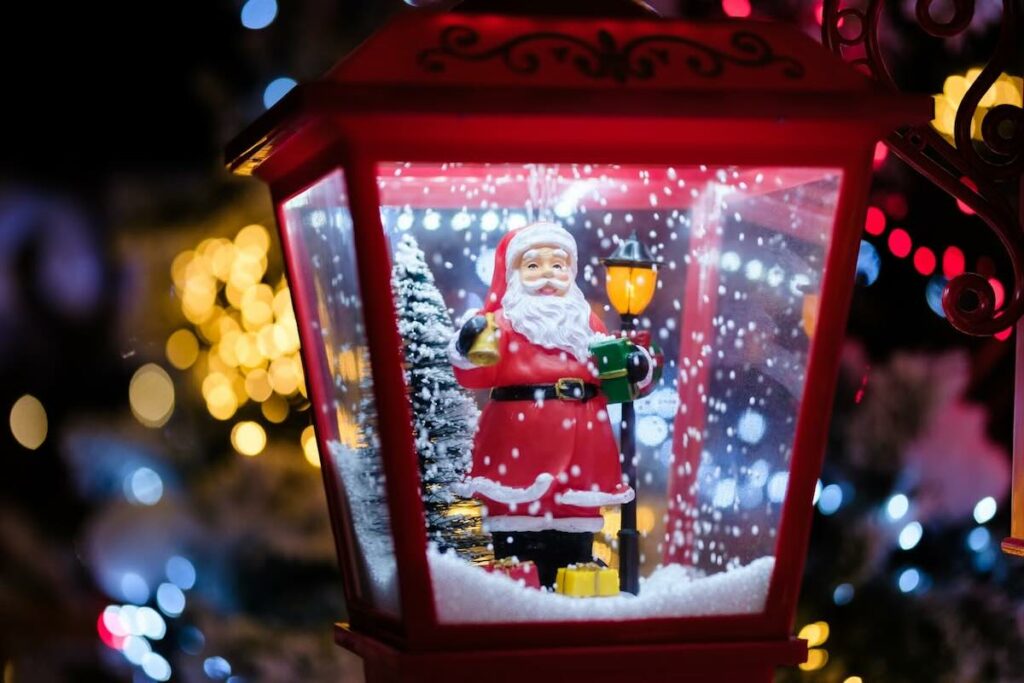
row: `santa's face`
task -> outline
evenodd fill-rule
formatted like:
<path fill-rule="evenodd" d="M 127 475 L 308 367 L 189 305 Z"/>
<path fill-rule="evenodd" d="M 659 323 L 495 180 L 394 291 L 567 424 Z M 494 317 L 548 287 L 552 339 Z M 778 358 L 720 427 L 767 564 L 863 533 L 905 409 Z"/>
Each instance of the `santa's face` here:
<path fill-rule="evenodd" d="M 521 258 L 517 269 L 520 281 L 529 292 L 536 295 L 563 296 L 569 291 L 571 283 L 571 273 L 569 261 L 569 256 L 565 250 L 555 246 L 538 246 L 525 252 Z"/>
<path fill-rule="evenodd" d="M 509 274 L 506 292 L 502 300 L 502 309 L 512 328 L 533 343 L 549 349 L 559 349 L 572 354 L 581 362 L 586 362 L 589 357 L 589 345 L 594 336 L 590 323 L 591 310 L 582 292 L 573 280 L 572 265 L 569 255 L 560 247 L 540 245 L 527 250 Z"/>

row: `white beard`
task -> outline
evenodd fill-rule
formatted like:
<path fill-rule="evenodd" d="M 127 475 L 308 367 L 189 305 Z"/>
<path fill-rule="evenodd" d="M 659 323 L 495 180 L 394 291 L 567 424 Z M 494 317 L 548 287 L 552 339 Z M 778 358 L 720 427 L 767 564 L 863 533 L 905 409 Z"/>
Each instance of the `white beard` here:
<path fill-rule="evenodd" d="M 586 363 L 590 356 L 589 346 L 595 335 L 590 325 L 591 309 L 578 285 L 573 281 L 564 296 L 537 294 L 523 285 L 517 272 L 510 279 L 506 293 L 501 302 L 504 315 L 514 330 L 527 338 L 530 342 L 549 349 L 560 349 L 571 354 L 582 363 Z"/>

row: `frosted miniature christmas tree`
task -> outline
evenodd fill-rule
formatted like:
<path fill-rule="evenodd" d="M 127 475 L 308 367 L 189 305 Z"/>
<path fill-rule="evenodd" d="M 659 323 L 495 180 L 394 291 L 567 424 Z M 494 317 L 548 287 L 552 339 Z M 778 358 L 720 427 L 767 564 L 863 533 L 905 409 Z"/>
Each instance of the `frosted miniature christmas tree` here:
<path fill-rule="evenodd" d="M 471 464 L 472 439 L 479 415 L 475 402 L 456 382 L 447 353 L 447 347 L 453 332 L 452 320 L 423 253 L 411 235 L 403 235 L 395 250 L 392 281 L 398 318 L 398 330 L 404 344 L 407 382 L 413 411 L 414 433 L 419 460 L 428 538 L 441 550 L 453 549 L 468 559 L 483 560 L 489 555 L 490 537 L 482 531 L 478 503 L 454 496 L 449 487 L 463 479 Z"/>

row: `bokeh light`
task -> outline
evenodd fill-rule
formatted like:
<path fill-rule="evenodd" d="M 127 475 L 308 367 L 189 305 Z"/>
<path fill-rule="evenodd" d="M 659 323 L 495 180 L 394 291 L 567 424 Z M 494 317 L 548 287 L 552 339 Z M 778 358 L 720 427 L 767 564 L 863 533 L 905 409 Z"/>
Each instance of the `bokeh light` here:
<path fill-rule="evenodd" d="M 133 414 L 140 423 L 148 427 L 155 428 L 161 427 L 170 419 L 175 403 L 175 393 L 172 380 L 165 370 L 158 365 L 151 363 L 139 368 L 132 377 L 129 387 L 129 402 Z"/>
<path fill-rule="evenodd" d="M 20 445 L 29 450 L 36 450 L 43 444 L 47 436 L 48 426 L 47 414 L 43 405 L 36 397 L 26 394 L 17 400 L 11 408 L 9 419 L 10 428 L 13 436 Z"/>
<path fill-rule="evenodd" d="M 917 249 L 914 254 L 913 261 L 915 269 L 923 276 L 930 276 L 935 270 L 937 264 L 936 257 L 933 251 L 927 247 L 922 246 Z"/>
<path fill-rule="evenodd" d="M 147 467 L 141 467 L 136 469 L 125 478 L 124 485 L 125 496 L 131 503 L 149 506 L 155 505 L 162 497 L 164 488 L 162 479 L 157 472 Z"/>
<path fill-rule="evenodd" d="M 877 236 L 883 234 L 886 228 L 886 218 L 885 214 L 880 208 L 873 206 L 869 206 L 867 210 L 865 225 L 865 231 L 870 235 Z"/>
<path fill-rule="evenodd" d="M 910 254 L 913 246 L 911 237 L 906 231 L 900 228 L 895 228 L 890 233 L 888 239 L 888 246 L 893 255 L 899 258 L 904 258 Z"/>
<path fill-rule="evenodd" d="M 321 467 L 320 457 L 313 426 L 311 425 L 305 428 L 302 433 L 300 439 L 303 452 L 307 462 L 316 467 Z"/>
<path fill-rule="evenodd" d="M 997 505 L 996 500 L 990 496 L 982 499 L 977 503 L 974 509 L 973 514 L 975 521 L 979 524 L 984 524 L 991 520 L 995 515 L 997 510 Z"/>
<path fill-rule="evenodd" d="M 276 0 L 248 0 L 243 6 L 241 12 L 241 23 L 247 28 L 253 30 L 257 30 L 265 28 L 273 22 L 277 14 L 278 8 Z"/>
<path fill-rule="evenodd" d="M 859 247 L 857 263 L 856 278 L 858 283 L 864 286 L 869 286 L 876 282 L 880 274 L 881 264 L 881 259 L 875 246 L 866 240 L 862 240 Z"/>
<path fill-rule="evenodd" d="M 165 350 L 167 359 L 172 366 L 180 370 L 188 369 L 195 363 L 199 355 L 199 342 L 194 333 L 187 329 L 180 329 L 171 334 L 167 341 Z"/>
<path fill-rule="evenodd" d="M 950 246 L 943 252 L 942 265 L 943 274 L 946 279 L 951 279 L 963 273 L 965 269 L 965 257 L 963 251 L 955 246 Z"/>
<path fill-rule="evenodd" d="M 234 426 L 231 433 L 231 442 L 236 451 L 243 455 L 251 457 L 260 454 L 266 446 L 267 438 L 264 428 L 258 423 L 251 421 L 243 421 Z"/>
<path fill-rule="evenodd" d="M 269 109 L 281 99 L 297 85 L 296 80 L 286 77 L 280 77 L 271 82 L 265 89 L 263 97 L 264 106 Z"/>

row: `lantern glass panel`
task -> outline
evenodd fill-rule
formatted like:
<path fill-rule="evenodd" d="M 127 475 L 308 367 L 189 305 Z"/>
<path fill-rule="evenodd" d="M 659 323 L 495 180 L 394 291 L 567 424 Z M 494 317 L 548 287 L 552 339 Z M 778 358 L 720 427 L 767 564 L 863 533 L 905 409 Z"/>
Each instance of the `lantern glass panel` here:
<path fill-rule="evenodd" d="M 412 431 L 420 458 L 428 527 L 428 555 L 438 619 L 451 623 L 674 617 L 763 612 L 772 573 L 811 341 L 804 325 L 807 306 L 821 285 L 842 174 L 830 168 L 420 163 L 392 162 L 377 166 L 382 222 L 394 255 L 393 280 L 415 424 Z M 513 395 L 525 385 L 546 384 L 574 359 L 572 340 L 543 325 L 561 314 L 543 313 L 489 339 L 487 330 L 475 339 L 500 357 L 496 366 L 472 366 L 448 342 L 463 321 L 488 304 L 497 246 L 507 232 L 540 221 L 556 222 L 571 234 L 578 251 L 575 282 L 595 318 L 614 335 L 620 319 L 608 302 L 601 258 L 635 230 L 659 262 L 656 289 L 638 327 L 650 334 L 647 350 L 663 357 L 663 376 L 634 404 L 637 463 L 636 518 L 640 532 L 641 594 L 577 599 L 532 588 L 531 568 L 493 562 L 488 550 L 517 556 L 564 542 L 563 565 L 582 555 L 618 567 L 619 491 L 597 482 L 610 465 L 597 461 L 611 448 L 616 478 L 623 412 L 620 404 Z M 589 577 L 574 572 L 562 574 L 562 592 L 602 592 Z M 506 291 L 529 257 L 512 261 L 500 303 L 515 307 Z M 579 362 L 593 370 L 605 360 L 592 356 Z M 450 356 L 463 364 L 456 384 Z M 494 386 L 520 387 L 499 397 Z M 549 246 L 565 251 L 557 236 Z M 420 324 L 429 313 L 432 327 Z"/>
<path fill-rule="evenodd" d="M 325 480 L 334 482 L 344 528 L 340 532 L 350 540 L 348 546 L 359 598 L 368 605 L 396 617 L 399 613 L 395 552 L 388 511 L 373 380 L 362 308 L 364 302 L 359 288 L 353 228 L 343 172 L 335 171 L 283 204 L 282 216 L 294 262 L 302 265 L 292 270 L 292 283 L 300 324 L 308 326 L 302 339 L 320 342 L 305 355 L 317 359 L 306 370 L 315 406 L 320 415 L 317 424 L 322 467 L 331 468 Z"/>

